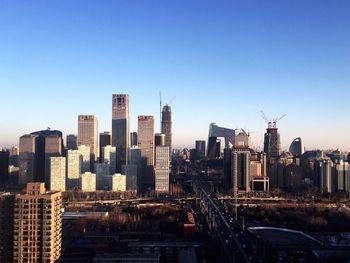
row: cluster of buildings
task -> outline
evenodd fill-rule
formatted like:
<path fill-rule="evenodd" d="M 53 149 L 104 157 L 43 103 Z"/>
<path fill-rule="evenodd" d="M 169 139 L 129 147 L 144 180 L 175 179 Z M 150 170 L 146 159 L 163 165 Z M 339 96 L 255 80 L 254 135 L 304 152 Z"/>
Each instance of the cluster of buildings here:
<path fill-rule="evenodd" d="M 0 181 L 5 184 L 11 176 L 11 167 L 18 175 L 18 183 L 23 186 L 30 182 L 44 182 L 46 189 L 53 191 L 63 191 L 77 189 L 84 191 L 109 190 L 116 191 L 145 191 L 154 190 L 158 193 L 169 193 L 169 178 L 172 141 L 172 131 L 171 109 L 169 105 L 165 105 L 162 110 L 161 133 L 155 133 L 154 124 L 154 116 L 146 115 L 138 115 L 138 132 L 130 132 L 129 101 L 129 94 L 112 94 L 112 130 L 98 134 L 98 118 L 94 115 L 78 115 L 78 130 L 77 135 L 71 134 L 66 136 L 66 144 L 64 144 L 62 131 L 48 129 L 27 134 L 19 137 L 19 147 L 14 154 L 8 150 L 1 150 L 0 155 Z"/>
<path fill-rule="evenodd" d="M 195 148 L 190 150 L 190 158 L 192 162 L 200 160 L 206 159 L 209 167 L 213 164 L 216 169 L 222 170 L 223 176 L 223 187 L 225 191 L 233 193 L 237 191 L 243 191 L 247 192 L 256 191 L 267 191 L 277 189 L 294 192 L 303 191 L 310 189 L 316 190 L 321 194 L 342 192 L 348 194 L 350 193 L 350 154 L 346 154 L 339 151 L 333 151 L 325 152 L 318 150 L 306 151 L 301 138 L 297 138 L 290 144 L 289 151 L 281 152 L 281 146 L 280 135 L 276 126 L 276 121 L 268 122 L 268 127 L 264 136 L 264 151 L 258 152 L 250 147 L 250 134 L 242 129 L 231 129 L 220 127 L 215 124 L 210 124 L 209 132 L 208 145 L 206 149 L 206 142 L 199 140 L 195 142 Z M 225 144 L 222 151 L 222 137 Z M 211 162 L 215 160 L 220 162 L 213 162 Z"/>

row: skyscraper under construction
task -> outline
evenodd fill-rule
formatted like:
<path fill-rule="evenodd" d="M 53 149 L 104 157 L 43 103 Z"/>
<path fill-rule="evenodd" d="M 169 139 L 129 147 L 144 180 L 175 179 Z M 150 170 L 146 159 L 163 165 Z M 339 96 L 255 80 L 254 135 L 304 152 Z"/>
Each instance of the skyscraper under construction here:
<path fill-rule="evenodd" d="M 161 131 L 162 134 L 165 134 L 165 146 L 169 146 L 170 158 L 171 160 L 172 142 L 172 120 L 171 107 L 167 104 L 163 107 L 162 112 Z"/>
<path fill-rule="evenodd" d="M 280 134 L 278 133 L 277 122 L 279 121 L 287 115 L 285 114 L 278 118 L 270 119 L 267 117 L 263 111 L 261 111 L 263 119 L 265 120 L 268 125 L 267 131 L 266 132 L 264 136 L 264 151 L 267 155 L 268 158 L 276 158 L 279 156 L 281 148 Z"/>

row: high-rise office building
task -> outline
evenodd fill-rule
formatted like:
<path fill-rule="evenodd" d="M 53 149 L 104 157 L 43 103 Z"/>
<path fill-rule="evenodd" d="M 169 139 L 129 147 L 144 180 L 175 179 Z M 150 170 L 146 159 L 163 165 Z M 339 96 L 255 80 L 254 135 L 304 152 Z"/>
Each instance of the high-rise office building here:
<path fill-rule="evenodd" d="M 333 193 L 334 191 L 334 182 L 332 174 L 333 166 L 334 166 L 333 162 L 329 159 L 320 159 L 315 161 L 315 182 L 321 193 Z"/>
<path fill-rule="evenodd" d="M 82 172 L 82 168 L 83 158 L 80 151 L 76 150 L 68 150 L 67 153 L 67 185 L 67 189 L 71 190 L 72 189 L 80 189 L 80 175 Z"/>
<path fill-rule="evenodd" d="M 154 116 L 149 116 L 143 115 L 138 117 L 138 146 L 141 150 L 142 172 L 142 184 L 144 188 L 150 187 L 154 185 L 153 171 L 154 165 Z"/>
<path fill-rule="evenodd" d="M 125 94 L 113 94 L 112 97 L 112 146 L 116 147 L 118 154 L 117 153 L 116 171 L 121 173 L 121 166 L 128 163 L 128 149 L 130 146 L 129 113 L 129 95 Z"/>
<path fill-rule="evenodd" d="M 9 174 L 8 169 L 9 171 L 9 166 L 10 152 L 7 150 L 3 149 L 1 150 L 0 151 L 0 184 L 8 181 L 8 176 Z"/>
<path fill-rule="evenodd" d="M 77 142 L 77 135 L 73 134 L 70 134 L 66 136 L 66 146 L 67 150 L 77 150 L 78 145 Z"/>
<path fill-rule="evenodd" d="M 37 136 L 28 134 L 20 137 L 19 144 L 20 149 L 19 158 L 19 183 L 20 185 L 24 185 L 28 182 L 30 182 L 34 181 L 35 176 L 36 172 L 37 152 L 36 137 Z"/>
<path fill-rule="evenodd" d="M 169 191 L 169 176 L 170 172 L 169 153 L 169 147 L 165 146 L 157 146 L 156 149 L 155 173 L 155 189 L 156 193 L 168 193 Z"/>
<path fill-rule="evenodd" d="M 130 135 L 130 147 L 137 146 L 137 142 L 138 138 L 137 132 L 131 132 Z"/>
<path fill-rule="evenodd" d="M 117 156 L 116 147 L 109 145 L 108 145 L 103 148 L 103 157 L 102 161 L 108 163 L 109 165 L 109 170 L 110 170 L 109 174 L 114 174 L 116 171 L 116 164 Z"/>
<path fill-rule="evenodd" d="M 113 174 L 110 173 L 110 165 L 108 162 L 104 162 L 102 163 L 95 163 L 96 184 L 96 189 L 101 190 L 105 190 L 109 189 L 110 186 L 108 182 L 108 177 Z"/>
<path fill-rule="evenodd" d="M 63 150 L 62 136 L 61 138 L 58 134 L 53 134 L 45 137 L 45 185 L 46 189 L 50 189 L 50 184 L 51 180 L 50 175 L 51 175 L 50 170 L 50 158 L 53 157 L 57 157 L 62 156 Z"/>
<path fill-rule="evenodd" d="M 92 170 L 91 167 L 91 159 L 90 159 L 92 155 L 91 154 L 91 148 L 89 146 L 83 145 L 79 145 L 78 148 L 78 150 L 82 156 L 82 162 L 83 160 L 82 167 L 82 173 L 86 172 L 90 172 Z"/>
<path fill-rule="evenodd" d="M 50 160 L 49 170 L 50 170 L 49 190 L 54 191 L 59 191 L 63 192 L 66 191 L 66 158 L 64 157 L 51 157 Z"/>
<path fill-rule="evenodd" d="M 169 105 L 165 105 L 162 110 L 161 130 L 161 134 L 165 134 L 165 146 L 168 146 L 169 148 L 169 158 L 171 158 L 172 144 L 172 115 L 171 108 Z"/>
<path fill-rule="evenodd" d="M 84 191 L 88 191 L 86 192 L 92 191 L 96 191 L 96 174 L 90 172 L 86 172 L 82 174 L 81 175 L 81 190 Z"/>
<path fill-rule="evenodd" d="M 196 140 L 195 143 L 196 154 L 198 159 L 204 159 L 205 157 L 206 144 L 205 140 Z"/>
<path fill-rule="evenodd" d="M 301 138 L 298 138 L 294 139 L 289 148 L 289 152 L 294 156 L 296 157 L 300 157 L 304 152 L 305 149 Z"/>
<path fill-rule="evenodd" d="M 250 185 L 251 180 L 250 175 L 250 151 L 246 149 L 235 149 L 232 151 L 231 158 L 231 174 L 232 178 L 231 180 L 233 184 L 233 191 L 242 190 L 246 190 L 244 191 L 249 192 L 251 190 Z"/>
<path fill-rule="evenodd" d="M 112 145 L 112 133 L 108 131 L 104 131 L 106 132 L 100 133 L 99 138 L 99 147 L 100 151 L 99 152 L 100 161 L 102 164 L 103 160 L 103 148 L 108 145 Z"/>
<path fill-rule="evenodd" d="M 141 149 L 137 147 L 131 147 L 130 150 L 130 159 L 129 164 L 132 165 L 136 165 L 137 169 L 137 189 L 139 190 L 141 187 L 142 166 L 142 160 L 141 153 Z"/>
<path fill-rule="evenodd" d="M 35 263 L 44 262 L 51 263 L 58 262 L 61 256 L 62 230 L 62 218 L 61 213 L 62 203 L 61 192 L 46 192 L 44 183 L 28 183 L 25 194 L 16 195 L 15 200 L 14 223 L 13 262 L 31 262 Z"/>
<path fill-rule="evenodd" d="M 41 130 L 30 134 L 35 136 L 36 144 L 36 161 L 35 176 L 32 182 L 45 182 L 47 173 L 49 172 L 47 168 L 48 166 L 48 161 L 47 161 L 50 156 L 61 156 L 64 148 L 62 132 L 57 130 L 52 130 L 49 128 L 46 130 Z"/>
<path fill-rule="evenodd" d="M 112 191 L 126 191 L 126 176 L 122 174 L 117 174 L 119 173 L 112 175 Z"/>
<path fill-rule="evenodd" d="M 123 165 L 122 168 L 122 175 L 123 173 L 126 177 L 126 189 L 130 191 L 137 191 L 137 165 L 134 165 L 130 164 L 128 165 Z"/>
<path fill-rule="evenodd" d="M 90 147 L 90 159 L 92 163 L 97 160 L 98 154 L 99 154 L 98 141 L 98 121 L 96 116 L 92 115 L 79 115 L 78 118 L 78 147 L 82 145 L 84 145 Z M 90 168 L 90 170 L 92 166 L 91 164 Z"/>
<path fill-rule="evenodd" d="M 14 200 L 14 195 L 5 192 L 1 193 L 0 191 L 0 262 L 5 263 L 11 263 L 13 259 L 13 230 Z"/>

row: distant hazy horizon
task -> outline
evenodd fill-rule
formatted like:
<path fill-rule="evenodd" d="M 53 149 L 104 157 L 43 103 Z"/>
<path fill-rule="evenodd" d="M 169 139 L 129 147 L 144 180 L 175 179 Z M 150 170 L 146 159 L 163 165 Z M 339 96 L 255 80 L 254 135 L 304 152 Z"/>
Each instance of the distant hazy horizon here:
<path fill-rule="evenodd" d="M 350 150 L 350 124 L 347 117 L 350 86 L 350 19 L 349 14 L 350 2 L 345 0 L 333 1 L 320 0 L 298 1 L 247 1 L 243 0 L 231 1 L 118 1 L 107 0 L 102 2 L 90 1 L 13 1 L 0 2 L 0 90 L 2 109 L 0 116 L 0 146 L 7 147 L 18 144 L 18 136 L 49 127 L 60 130 L 66 135 L 77 132 L 77 115 L 82 114 L 95 114 L 99 120 L 99 132 L 111 131 L 111 98 L 113 93 L 126 93 L 130 95 L 131 131 L 137 131 L 137 115 L 154 115 L 157 133 L 159 129 L 159 91 L 162 91 L 163 104 L 177 96 L 171 104 L 173 115 L 173 143 L 175 148 L 194 147 L 194 141 L 198 139 L 207 140 L 209 124 L 213 122 L 220 126 L 231 128 L 242 128 L 252 132 L 253 147 L 262 147 L 266 124 L 259 114 L 262 109 L 271 117 L 287 114 L 278 124 L 283 149 L 287 150 L 293 139 L 301 136 L 307 149 L 331 149 Z"/>

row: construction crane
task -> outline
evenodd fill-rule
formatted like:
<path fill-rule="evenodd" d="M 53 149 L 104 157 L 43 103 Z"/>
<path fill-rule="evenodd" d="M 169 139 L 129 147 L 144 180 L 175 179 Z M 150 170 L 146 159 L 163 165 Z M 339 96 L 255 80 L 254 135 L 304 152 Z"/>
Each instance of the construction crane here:
<path fill-rule="evenodd" d="M 277 127 L 277 122 L 278 122 L 286 116 L 286 114 L 280 115 L 282 116 L 275 118 L 271 118 L 273 119 L 269 118 L 261 109 L 261 115 L 262 117 L 268 125 L 268 128 L 271 129 L 276 129 Z"/>

